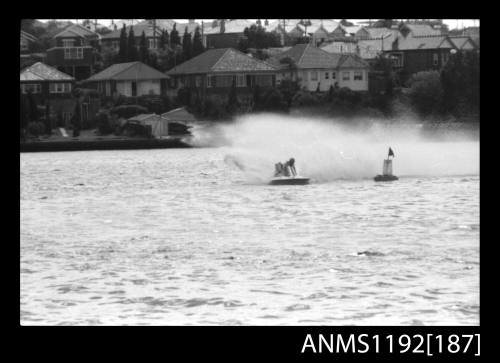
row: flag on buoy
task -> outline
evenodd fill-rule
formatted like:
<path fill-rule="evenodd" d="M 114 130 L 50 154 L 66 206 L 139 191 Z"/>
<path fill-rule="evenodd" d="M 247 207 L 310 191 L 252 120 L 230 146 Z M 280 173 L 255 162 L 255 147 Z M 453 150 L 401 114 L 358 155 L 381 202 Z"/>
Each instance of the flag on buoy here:
<path fill-rule="evenodd" d="M 390 156 L 394 157 L 394 153 L 391 147 L 389 147 L 388 156 L 389 158 Z"/>

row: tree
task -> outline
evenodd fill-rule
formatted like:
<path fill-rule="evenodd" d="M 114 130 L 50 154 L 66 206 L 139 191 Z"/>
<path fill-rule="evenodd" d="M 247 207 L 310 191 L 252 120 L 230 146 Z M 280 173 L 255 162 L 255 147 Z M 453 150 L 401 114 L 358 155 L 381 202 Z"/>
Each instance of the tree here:
<path fill-rule="evenodd" d="M 164 50 L 168 47 L 169 42 L 168 31 L 164 29 L 163 29 L 160 36 L 159 41 L 158 48 Z"/>
<path fill-rule="evenodd" d="M 176 29 L 176 24 L 175 22 L 172 30 L 170 34 L 170 45 L 172 48 L 176 45 L 180 45 L 180 37 L 177 30 Z"/>
<path fill-rule="evenodd" d="M 149 64 L 149 53 L 148 46 L 145 34 L 145 33 L 143 30 L 140 41 L 140 47 L 139 56 L 140 61 L 144 63 Z"/>
<path fill-rule="evenodd" d="M 244 33 L 244 37 L 239 41 L 238 46 L 241 51 L 246 52 L 250 48 L 260 49 L 272 47 L 280 47 L 280 41 L 279 36 L 275 33 L 268 32 L 261 26 L 252 25 L 250 28 L 245 28 Z"/>
<path fill-rule="evenodd" d="M 410 88 L 409 92 L 410 100 L 420 114 L 424 116 L 430 115 L 438 111 L 441 105 L 443 93 L 439 72 L 435 71 L 424 71 L 413 74 L 408 83 Z"/>
<path fill-rule="evenodd" d="M 476 52 L 458 52 L 451 55 L 449 60 L 441 72 L 441 80 L 443 87 L 443 110 L 460 117 L 464 113 L 477 113 L 479 109 L 479 54 Z"/>
<path fill-rule="evenodd" d="M 139 58 L 138 50 L 137 49 L 134 31 L 132 26 L 131 26 L 129 31 L 127 45 L 127 61 L 129 62 L 133 62 L 138 60 Z"/>
<path fill-rule="evenodd" d="M 188 60 L 191 58 L 192 54 L 192 48 L 191 35 L 192 34 L 188 33 L 188 30 L 186 26 L 185 31 L 183 37 L 182 48 L 183 46 L 183 58 L 184 60 Z"/>
<path fill-rule="evenodd" d="M 127 62 L 128 54 L 128 47 L 127 38 L 126 27 L 124 23 L 120 34 L 119 47 L 119 61 L 122 63 Z"/>
<path fill-rule="evenodd" d="M 204 50 L 205 50 L 203 45 L 201 36 L 200 29 L 201 28 L 197 27 L 193 38 L 192 51 L 192 55 L 193 57 L 198 55 L 204 52 Z"/>

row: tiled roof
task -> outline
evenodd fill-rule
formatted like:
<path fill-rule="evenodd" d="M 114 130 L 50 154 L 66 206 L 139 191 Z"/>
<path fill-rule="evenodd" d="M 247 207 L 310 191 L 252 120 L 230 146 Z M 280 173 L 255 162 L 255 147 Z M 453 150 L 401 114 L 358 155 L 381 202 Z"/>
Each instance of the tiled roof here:
<path fill-rule="evenodd" d="M 160 29 L 166 29 L 170 34 L 170 32 L 173 27 L 174 23 L 177 23 L 172 19 L 156 19 L 156 26 Z M 138 25 L 148 25 L 152 28 L 152 22 L 148 20 L 146 20 L 135 24 Z"/>
<path fill-rule="evenodd" d="M 53 38 L 68 37 L 76 37 L 74 36 L 83 37 L 99 37 L 99 34 L 96 33 L 79 24 L 74 24 L 67 27 L 53 36 Z"/>
<path fill-rule="evenodd" d="M 274 67 L 267 63 L 251 57 L 241 52 L 231 48 L 220 48 L 218 49 L 210 49 L 199 55 L 183 63 L 167 72 L 168 75 L 191 74 L 202 74 L 218 72 L 248 72 L 271 71 L 276 71 Z"/>
<path fill-rule="evenodd" d="M 329 19 L 325 19 L 321 20 L 317 19 L 310 19 L 311 23 L 311 25 L 307 27 L 307 32 L 311 34 L 316 32 L 317 31 L 322 27 L 326 30 L 326 32 L 330 33 L 335 30 L 338 26 L 339 22 Z M 305 30 L 304 26 L 298 23 L 297 24 L 301 30 Z"/>
<path fill-rule="evenodd" d="M 398 37 L 397 42 L 397 50 L 406 50 L 429 49 L 447 48 L 451 49 L 455 47 L 451 42 L 447 36 L 426 36 L 424 37 Z"/>
<path fill-rule="evenodd" d="M 225 21 L 224 25 L 225 29 L 224 33 L 243 33 L 245 28 L 255 24 L 255 23 L 249 20 L 245 19 L 236 19 L 238 20 L 229 21 Z M 214 34 L 219 34 L 220 32 L 221 26 L 220 28 L 220 23 L 219 21 L 219 25 L 216 27 L 205 29 L 204 32 L 205 35 Z"/>
<path fill-rule="evenodd" d="M 364 69 L 369 67 L 369 64 L 365 61 L 359 56 L 355 54 L 343 54 L 339 62 L 339 68 L 360 68 Z"/>
<path fill-rule="evenodd" d="M 56 69 L 41 62 L 38 62 L 24 69 L 20 73 L 20 81 L 74 81 L 74 78 Z"/>
<path fill-rule="evenodd" d="M 364 27 L 357 25 L 359 26 L 340 26 L 349 34 L 354 34 L 358 32 L 359 30 L 363 28 Z"/>
<path fill-rule="evenodd" d="M 426 36 L 441 35 L 441 31 L 439 29 L 435 29 L 431 26 L 427 24 L 405 24 L 403 25 L 410 29 L 414 37 L 415 36 Z"/>
<path fill-rule="evenodd" d="M 466 36 L 451 36 L 449 37 L 452 42 L 458 49 L 462 49 L 467 42 L 470 42 L 471 46 L 474 48 L 478 47 L 477 46 L 475 43 L 470 37 Z"/>
<path fill-rule="evenodd" d="M 141 62 L 129 62 L 127 63 L 123 63 L 115 64 L 92 76 L 85 81 L 87 82 L 94 81 L 117 80 L 141 80 L 164 79 L 169 78 L 165 74 Z"/>
<path fill-rule="evenodd" d="M 280 63 L 281 60 L 288 57 L 292 59 L 297 67 L 303 69 L 310 68 L 330 68 L 338 66 L 341 56 L 340 54 L 331 54 L 321 49 L 308 44 L 297 44 L 289 50 L 269 59 L 270 63 L 281 68 L 287 67 L 287 65 Z"/>
<path fill-rule="evenodd" d="M 364 59 L 371 59 L 376 57 L 379 53 L 383 51 L 387 51 L 392 49 L 392 45 L 395 39 L 394 35 L 381 39 L 361 39 L 358 41 L 359 55 Z"/>
<path fill-rule="evenodd" d="M 380 27 L 382 28 L 370 28 L 368 27 L 364 29 L 369 33 L 370 40 L 371 39 L 378 39 L 383 37 L 389 34 L 393 35 L 398 33 L 398 31 L 393 29 Z"/>
<path fill-rule="evenodd" d="M 153 37 L 153 27 L 147 23 L 140 23 L 142 24 L 137 24 L 133 26 L 133 29 L 135 37 L 139 37 L 141 36 L 143 31 L 144 31 L 146 37 Z M 101 39 L 105 40 L 108 39 L 119 39 L 120 37 L 121 31 L 121 27 L 110 33 L 103 35 Z M 156 30 L 156 35 L 159 36 L 161 35 L 161 29 L 158 27 Z M 130 27 L 126 27 L 126 31 L 127 35 L 128 36 L 130 29 Z"/>

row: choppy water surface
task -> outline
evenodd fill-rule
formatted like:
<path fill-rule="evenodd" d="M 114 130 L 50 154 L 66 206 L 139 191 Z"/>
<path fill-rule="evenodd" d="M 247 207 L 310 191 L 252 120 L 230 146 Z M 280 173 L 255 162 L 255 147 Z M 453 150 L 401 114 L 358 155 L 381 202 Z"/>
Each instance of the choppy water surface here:
<path fill-rule="evenodd" d="M 270 186 L 248 180 L 241 171 L 227 163 L 227 148 L 208 149 L 100 151 L 21 154 L 21 287 L 21 324 L 87 324 L 192 325 L 233 324 L 272 325 L 295 324 L 318 325 L 427 324 L 479 324 L 479 175 L 441 176 L 402 176 L 396 183 L 376 183 L 369 179 L 323 181 L 306 186 Z"/>

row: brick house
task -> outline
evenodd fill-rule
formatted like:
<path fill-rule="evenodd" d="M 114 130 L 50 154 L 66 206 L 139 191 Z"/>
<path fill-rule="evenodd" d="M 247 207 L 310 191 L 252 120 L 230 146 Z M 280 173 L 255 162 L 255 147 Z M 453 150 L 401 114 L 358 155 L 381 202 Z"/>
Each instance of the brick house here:
<path fill-rule="evenodd" d="M 368 77 L 369 65 L 355 54 L 345 54 L 329 53 L 310 44 L 298 44 L 288 50 L 267 60 L 280 70 L 278 78 L 278 84 L 283 80 L 298 81 L 301 88 L 310 91 L 328 91 L 331 86 L 346 87 L 356 91 L 368 91 Z"/>
<path fill-rule="evenodd" d="M 457 50 L 456 45 L 452 42 L 448 36 L 428 36 L 418 37 L 410 36 L 406 37 L 400 36 L 393 42 L 390 50 L 383 50 L 393 61 L 393 66 L 401 78 L 404 83 L 411 75 L 417 72 L 431 70 L 440 70 L 447 62 L 450 56 L 450 51 L 453 49 Z"/>
<path fill-rule="evenodd" d="M 47 56 L 46 60 L 48 64 L 55 67 L 61 71 L 70 74 L 77 80 L 81 80 L 89 77 L 93 72 L 94 65 L 96 61 L 96 54 L 98 50 L 100 41 L 100 35 L 79 24 L 74 24 L 67 27 L 53 36 L 50 41 L 52 47 L 47 50 Z"/>
<path fill-rule="evenodd" d="M 20 36 L 20 51 L 21 53 L 25 53 L 29 52 L 30 46 L 30 45 L 38 40 L 36 37 L 22 30 L 21 29 Z"/>
<path fill-rule="evenodd" d="M 127 27 L 126 28 L 127 38 L 131 27 L 133 28 L 133 30 L 137 47 L 139 48 L 143 30 L 144 31 L 148 47 L 148 49 L 157 49 L 158 42 L 162 32 L 159 26 L 156 27 L 156 32 L 154 32 L 153 26 L 146 22 Z M 101 48 L 103 51 L 112 50 L 118 52 L 120 47 L 120 40 L 121 28 L 101 36 Z"/>
<path fill-rule="evenodd" d="M 83 82 L 104 96 L 113 96 L 122 95 L 128 97 L 133 97 L 147 95 L 162 95 L 166 92 L 168 76 L 157 70 L 141 62 L 135 62 L 121 63 L 115 64 L 94 75 Z"/>
<path fill-rule="evenodd" d="M 274 66 L 254 58 L 235 49 L 229 48 L 218 48 L 216 49 L 210 49 L 199 55 L 181 64 L 166 73 L 172 78 L 171 85 L 177 91 L 180 87 L 185 87 L 196 91 L 200 97 L 214 94 L 223 95 L 227 95 L 234 82 L 236 87 L 236 92 L 241 99 L 252 94 L 252 90 L 255 86 L 270 87 L 275 86 L 277 70 Z"/>
<path fill-rule="evenodd" d="M 207 49 L 214 48 L 237 48 L 240 40 L 244 37 L 244 31 L 246 27 L 250 28 L 254 23 L 245 19 L 239 19 L 230 21 L 221 20 L 219 24 L 213 27 L 204 29 L 202 40 L 204 45 Z M 182 37 L 181 33 L 178 34 Z"/>
<path fill-rule="evenodd" d="M 41 62 L 38 62 L 24 69 L 20 73 L 20 86 L 22 94 L 27 94 L 31 91 L 38 105 L 50 105 L 51 113 L 59 116 L 67 123 L 73 114 L 76 102 L 73 97 L 72 92 L 75 81 L 73 77 Z"/>

